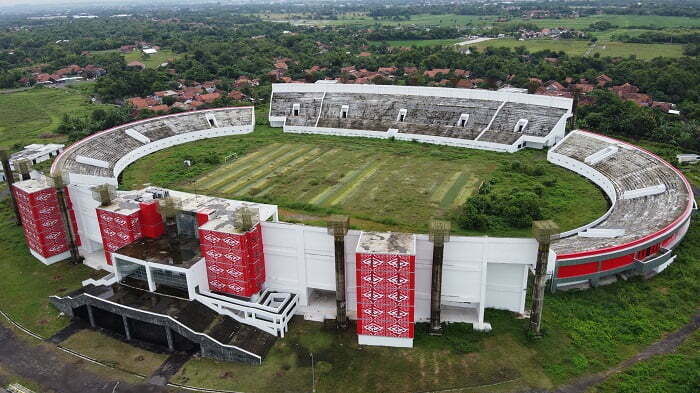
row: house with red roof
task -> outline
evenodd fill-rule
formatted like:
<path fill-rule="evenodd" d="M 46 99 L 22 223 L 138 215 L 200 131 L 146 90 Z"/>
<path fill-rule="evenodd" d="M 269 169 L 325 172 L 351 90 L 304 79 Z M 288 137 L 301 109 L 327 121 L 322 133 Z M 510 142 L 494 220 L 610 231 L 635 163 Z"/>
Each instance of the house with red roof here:
<path fill-rule="evenodd" d="M 426 77 L 430 78 L 434 78 L 438 76 L 439 75 L 446 75 L 450 73 L 450 69 L 430 69 L 432 70 L 427 70 L 423 73 Z"/>

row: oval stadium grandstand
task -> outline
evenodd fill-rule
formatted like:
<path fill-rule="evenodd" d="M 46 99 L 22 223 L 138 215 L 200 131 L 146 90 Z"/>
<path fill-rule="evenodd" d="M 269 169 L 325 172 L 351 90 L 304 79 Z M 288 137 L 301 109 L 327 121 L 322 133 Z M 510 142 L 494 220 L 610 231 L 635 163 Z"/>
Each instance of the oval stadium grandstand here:
<path fill-rule="evenodd" d="M 100 132 L 84 139 L 70 146 L 54 161 L 51 171 L 53 176 L 59 173 L 70 173 L 72 182 L 82 182 L 88 184 L 103 181 L 116 184 L 116 178 L 129 164 L 144 156 L 171 146 L 207 138 L 248 133 L 253 131 L 254 123 L 254 112 L 252 107 L 235 107 L 182 113 L 152 118 L 123 125 Z"/>
<path fill-rule="evenodd" d="M 38 177 L 14 183 L 12 189 L 31 254 L 46 265 L 69 258 L 109 272 L 103 278 L 85 280 L 81 289 L 50 300 L 63 313 L 125 336 L 167 345 L 170 350 L 190 347 L 209 358 L 260 364 L 277 337 L 284 337 L 294 314 L 314 321 L 354 319 L 360 344 L 412 347 L 416 321 L 471 323 L 475 330 L 490 330 L 484 311 L 488 307 L 524 314 L 529 273 L 534 270 L 542 292 L 546 275 L 552 289 L 585 288 L 611 282 L 621 276 L 658 274 L 674 261 L 673 250 L 686 234 L 695 205 L 693 191 L 684 176 L 661 158 L 629 143 L 581 130 L 564 133 L 572 106 L 571 99 L 491 91 L 417 87 L 322 84 L 274 84 L 270 103 L 269 124 L 291 132 L 406 140 L 511 153 L 524 148 L 548 148 L 548 161 L 582 175 L 601 188 L 611 204 L 605 215 L 581 227 L 560 234 L 552 222 L 538 222 L 534 238 L 506 238 L 479 236 L 450 236 L 449 222 L 431 223 L 431 235 L 370 232 L 350 229 L 347 217 L 333 217 L 325 228 L 279 221 L 277 206 L 187 193 L 150 186 L 140 190 L 116 191 L 119 174 L 131 163 L 152 152 L 198 139 L 251 133 L 255 126 L 253 107 L 212 109 L 158 117 L 116 127 L 93 135 L 66 148 L 52 164 L 51 176 L 70 175 L 67 187 Z"/>
<path fill-rule="evenodd" d="M 696 208 L 692 190 L 687 180 L 677 169 L 654 154 L 626 142 L 584 131 L 578 130 L 570 133 L 558 144 L 548 152 L 548 161 L 585 176 L 603 189 L 612 205 L 607 213 L 588 225 L 559 235 L 557 240 L 552 243 L 552 249 L 556 254 L 555 285 L 559 287 L 598 284 L 601 279 L 608 280 L 623 272 L 657 273 L 671 263 L 674 257 L 671 251 L 684 236 L 689 226 L 692 210 Z"/>

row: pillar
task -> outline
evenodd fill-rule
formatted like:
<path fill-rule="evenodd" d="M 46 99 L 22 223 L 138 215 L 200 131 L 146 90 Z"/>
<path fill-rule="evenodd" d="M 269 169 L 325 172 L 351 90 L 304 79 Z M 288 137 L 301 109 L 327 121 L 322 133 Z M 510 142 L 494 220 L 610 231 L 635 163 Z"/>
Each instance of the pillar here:
<path fill-rule="evenodd" d="M 92 306 L 88 304 L 87 307 L 88 314 L 90 326 L 93 328 L 96 328 L 96 325 L 92 308 Z"/>
<path fill-rule="evenodd" d="M 1 162 L 9 192 L 8 196 L 13 207 L 15 219 L 15 225 L 22 225 L 19 208 L 16 202 L 13 194 L 13 190 L 14 176 L 10 165 L 9 158 L 9 152 L 7 148 L 2 148 L 0 151 L 0 162 Z"/>
<path fill-rule="evenodd" d="M 346 288 L 345 267 L 345 235 L 347 234 L 349 226 L 349 218 L 346 216 L 333 216 L 327 223 L 328 233 L 334 237 L 334 246 L 336 281 L 336 323 L 338 329 L 345 329 L 348 327 L 347 314 Z"/>
<path fill-rule="evenodd" d="M 167 326 L 165 326 L 166 337 L 169 351 L 173 352 L 174 350 L 174 346 L 172 333 L 171 329 Z"/>
<path fill-rule="evenodd" d="M 429 239 L 433 244 L 432 274 L 431 277 L 431 299 L 430 322 L 430 334 L 437 335 L 441 334 L 441 297 L 442 277 L 444 253 L 444 243 L 449 241 L 450 231 L 450 222 L 438 220 L 433 220 L 430 224 Z"/>
<path fill-rule="evenodd" d="M 538 221 L 533 222 L 533 233 L 538 243 L 538 249 L 534 280 L 532 290 L 532 307 L 530 315 L 529 333 L 536 338 L 542 335 L 541 331 L 544 296 L 547 274 L 547 265 L 549 257 L 549 252 L 552 234 L 553 235 L 559 232 L 558 226 L 552 220 Z"/>
<path fill-rule="evenodd" d="M 64 188 L 68 183 L 60 175 L 53 177 L 53 180 L 58 202 L 59 209 L 64 222 L 65 231 L 68 243 L 68 247 L 71 255 L 71 262 L 74 264 L 79 264 L 83 261 L 80 255 L 76 244 L 70 217 L 65 198 L 65 193 Z"/>
<path fill-rule="evenodd" d="M 127 340 L 131 340 L 130 328 L 129 327 L 128 319 L 126 315 L 122 315 L 123 322 L 126 339 Z"/>

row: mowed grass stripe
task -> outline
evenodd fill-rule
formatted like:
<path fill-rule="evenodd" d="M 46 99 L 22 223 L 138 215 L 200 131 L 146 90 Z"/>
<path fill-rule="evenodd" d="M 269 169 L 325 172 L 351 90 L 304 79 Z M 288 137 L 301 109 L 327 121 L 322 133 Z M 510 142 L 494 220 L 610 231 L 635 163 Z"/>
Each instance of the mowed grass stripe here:
<path fill-rule="evenodd" d="M 223 166 L 208 174 L 200 178 L 197 182 L 197 187 L 208 189 L 223 179 L 221 176 L 228 177 L 232 172 L 230 171 L 234 168 L 237 170 L 248 167 L 254 164 L 258 158 L 265 157 L 284 147 L 284 145 L 276 143 L 245 155 L 241 158 L 229 163 L 224 164 Z"/>
<path fill-rule="evenodd" d="M 367 167 L 373 163 L 371 161 L 358 168 L 351 170 L 345 174 L 341 180 L 325 189 L 310 200 L 309 203 L 314 204 L 321 205 L 333 194 L 347 182 L 353 179 Z M 334 171 L 333 176 L 338 172 Z"/>
<path fill-rule="evenodd" d="M 347 186 L 353 182 L 372 166 L 376 165 L 377 161 L 373 160 L 366 163 L 361 167 L 351 171 L 339 182 L 331 187 L 330 187 L 316 197 L 312 203 L 320 205 L 330 205 L 328 202 L 334 198 Z"/>
<path fill-rule="evenodd" d="M 350 162 L 359 162 L 367 156 L 353 151 L 343 150 L 335 154 L 330 156 L 327 160 L 323 162 L 323 166 L 319 168 L 311 168 L 312 174 L 310 174 L 309 179 L 315 179 L 322 178 L 317 185 L 311 185 L 309 181 L 310 188 L 299 195 L 298 200 L 306 203 L 313 204 L 315 199 L 332 187 L 336 185 L 335 183 L 330 186 L 325 185 L 329 179 L 333 179 L 338 177 L 339 173 L 346 173 L 347 170 L 345 165 Z"/>
<path fill-rule="evenodd" d="M 466 187 L 464 187 L 452 204 L 452 206 L 459 206 L 464 204 L 467 200 L 475 191 L 476 187 L 475 187 L 479 179 L 478 178 L 474 178 L 469 181 Z"/>
<path fill-rule="evenodd" d="M 218 180 L 218 176 L 225 174 L 229 171 L 231 167 L 239 165 L 242 163 L 246 163 L 254 159 L 262 154 L 268 154 L 269 152 L 279 148 L 281 146 L 278 142 L 267 146 L 261 149 L 244 155 L 243 157 L 227 163 L 225 163 L 220 167 L 204 176 L 200 177 L 197 181 L 198 184 L 206 186 L 207 184 Z"/>
<path fill-rule="evenodd" d="M 467 183 L 469 179 L 468 175 L 464 173 L 460 173 L 460 174 L 456 181 L 452 185 L 442 199 L 440 203 L 440 207 L 446 208 L 452 205 L 455 200 L 463 189 Z"/>
<path fill-rule="evenodd" d="M 226 175 L 219 178 L 218 181 L 208 186 L 207 189 L 212 190 L 217 190 L 234 181 L 243 174 L 256 169 L 266 164 L 275 157 L 285 153 L 292 149 L 293 145 L 281 145 L 280 147 L 271 151 L 252 160 L 245 162 L 241 165 L 232 165 L 231 170 Z"/>
<path fill-rule="evenodd" d="M 431 202 L 437 203 L 441 203 L 447 193 L 463 173 L 460 171 L 453 174 L 445 180 L 435 189 L 430 198 Z"/>
<path fill-rule="evenodd" d="M 277 177 L 286 173 L 307 161 L 318 157 L 320 152 L 321 152 L 319 148 L 310 148 L 302 153 L 298 156 L 285 164 L 280 168 L 276 168 L 266 175 L 238 190 L 237 193 L 241 195 L 254 195 L 257 193 L 247 193 L 253 189 L 259 189 L 266 186 Z"/>
<path fill-rule="evenodd" d="M 283 165 L 293 160 L 302 154 L 312 149 L 314 147 L 307 145 L 290 145 L 294 147 L 284 154 L 273 160 L 263 164 L 251 172 L 248 172 L 236 181 L 218 189 L 220 192 L 227 193 L 231 193 L 244 187 L 259 178 L 265 176 L 276 169 L 278 166 Z"/>
<path fill-rule="evenodd" d="M 293 167 L 288 167 L 289 171 L 284 173 L 286 175 L 291 177 L 296 176 L 296 174 L 306 169 L 310 165 L 318 161 L 323 159 L 328 156 L 334 154 L 339 150 L 336 149 L 330 149 L 332 150 L 327 150 L 317 155 L 310 160 L 306 161 L 300 165 Z M 258 193 L 253 196 L 261 197 L 266 195 L 275 188 L 278 184 L 273 183 L 268 185 Z"/>
<path fill-rule="evenodd" d="M 374 164 L 366 168 L 357 175 L 356 178 L 346 184 L 338 190 L 335 197 L 331 198 L 327 204 L 332 206 L 341 204 L 359 188 L 364 183 L 369 179 L 377 172 L 379 168 L 385 164 L 385 160 L 376 160 Z"/>

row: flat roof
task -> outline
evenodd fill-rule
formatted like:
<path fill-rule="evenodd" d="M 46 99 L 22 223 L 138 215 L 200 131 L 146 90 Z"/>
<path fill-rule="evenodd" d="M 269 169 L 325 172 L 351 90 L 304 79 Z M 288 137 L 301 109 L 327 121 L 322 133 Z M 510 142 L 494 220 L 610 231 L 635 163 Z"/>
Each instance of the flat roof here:
<path fill-rule="evenodd" d="M 143 238 L 121 248 L 114 252 L 115 253 L 143 261 L 188 269 L 202 259 L 199 242 L 197 239 L 189 238 L 180 238 L 172 247 L 170 241 L 166 234 L 156 239 L 148 238 Z"/>
<path fill-rule="evenodd" d="M 227 199 L 183 192 L 157 187 L 147 187 L 143 189 L 132 191 L 117 191 L 117 195 L 109 206 L 99 207 L 101 209 L 127 215 L 134 213 L 139 210 L 139 203 L 156 201 L 155 195 L 162 195 L 166 193 L 171 197 L 177 198 L 181 204 L 182 211 L 193 212 L 193 213 L 206 211 L 209 214 L 210 220 L 225 216 L 232 219 L 235 211 L 243 207 L 251 208 L 257 211 L 257 222 L 262 221 L 266 221 L 274 217 L 277 211 L 277 206 L 273 205 Z M 225 226 L 221 222 L 219 225 Z"/>
<path fill-rule="evenodd" d="M 357 252 L 362 253 L 393 254 L 400 254 L 415 255 L 415 235 L 395 232 L 362 232 L 357 247 Z"/>

